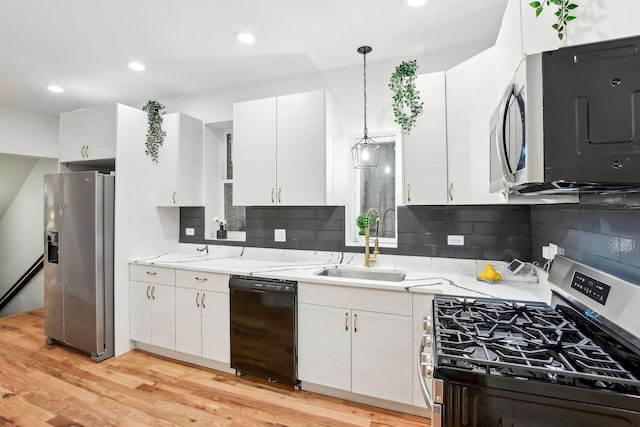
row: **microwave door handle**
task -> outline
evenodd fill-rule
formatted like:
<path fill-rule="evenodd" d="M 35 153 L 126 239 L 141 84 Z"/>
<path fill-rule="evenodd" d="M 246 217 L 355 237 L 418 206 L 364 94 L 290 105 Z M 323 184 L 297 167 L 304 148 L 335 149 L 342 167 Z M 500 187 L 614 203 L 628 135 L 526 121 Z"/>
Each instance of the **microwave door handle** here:
<path fill-rule="evenodd" d="M 508 102 L 510 98 L 515 92 L 515 84 L 509 84 L 501 100 L 498 121 L 498 125 L 496 131 L 496 143 L 499 162 L 503 172 L 504 177 L 508 183 L 515 183 L 515 176 L 511 171 L 507 161 L 505 149 L 505 135 L 504 133 Z"/>

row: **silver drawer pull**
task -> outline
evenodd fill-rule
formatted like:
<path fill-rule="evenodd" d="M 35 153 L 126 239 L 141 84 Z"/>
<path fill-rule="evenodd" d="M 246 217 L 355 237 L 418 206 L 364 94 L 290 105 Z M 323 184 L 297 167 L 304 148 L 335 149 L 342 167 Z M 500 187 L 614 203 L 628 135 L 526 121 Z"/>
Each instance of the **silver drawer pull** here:
<path fill-rule="evenodd" d="M 203 282 L 208 280 L 208 278 L 204 277 L 206 278 L 201 278 L 196 276 L 195 279 L 198 281 L 203 281 Z"/>
<path fill-rule="evenodd" d="M 149 275 L 153 276 L 157 275 L 157 272 L 152 272 L 146 271 L 146 274 Z"/>

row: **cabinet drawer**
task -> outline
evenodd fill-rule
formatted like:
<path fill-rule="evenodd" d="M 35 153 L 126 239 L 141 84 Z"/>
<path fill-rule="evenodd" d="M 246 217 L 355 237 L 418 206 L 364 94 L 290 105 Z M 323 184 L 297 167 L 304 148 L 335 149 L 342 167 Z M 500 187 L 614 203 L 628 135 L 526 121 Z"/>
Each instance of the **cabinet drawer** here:
<path fill-rule="evenodd" d="M 175 284 L 175 270 L 170 268 L 157 267 L 144 265 L 132 264 L 130 266 L 130 280 L 142 282 L 164 284 L 174 286 Z"/>
<path fill-rule="evenodd" d="M 186 270 L 176 270 L 176 285 L 181 287 L 188 288 L 214 291 L 228 293 L 229 291 L 229 276 L 225 274 Z"/>
<path fill-rule="evenodd" d="M 300 282 L 298 288 L 298 299 L 300 303 L 320 305 L 336 307 L 343 307 L 352 309 L 407 316 L 412 316 L 412 301 L 411 294 L 403 291 L 383 290 L 351 287 L 342 285 L 335 286 Z"/>

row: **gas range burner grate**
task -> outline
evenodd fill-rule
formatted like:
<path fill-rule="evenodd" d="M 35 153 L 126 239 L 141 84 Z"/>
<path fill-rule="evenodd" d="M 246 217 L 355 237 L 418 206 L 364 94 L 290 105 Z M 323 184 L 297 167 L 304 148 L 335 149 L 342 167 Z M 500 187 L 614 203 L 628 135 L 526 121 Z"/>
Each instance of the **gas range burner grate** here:
<path fill-rule="evenodd" d="M 516 377 L 600 389 L 611 389 L 640 396 L 640 380 L 586 335 L 561 313 L 543 303 L 526 303 L 492 299 L 468 299 L 438 295 L 434 302 L 437 366 L 495 375 Z"/>

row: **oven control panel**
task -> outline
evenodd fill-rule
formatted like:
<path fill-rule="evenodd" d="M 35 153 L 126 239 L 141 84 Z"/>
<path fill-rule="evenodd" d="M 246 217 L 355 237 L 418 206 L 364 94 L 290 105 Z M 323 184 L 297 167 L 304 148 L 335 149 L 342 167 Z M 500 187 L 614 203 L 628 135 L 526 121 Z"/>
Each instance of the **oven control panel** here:
<path fill-rule="evenodd" d="M 605 306 L 611 287 L 609 285 L 594 279 L 577 271 L 574 274 L 571 287 L 576 290 L 597 302 Z"/>

